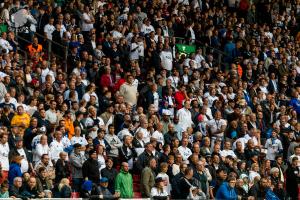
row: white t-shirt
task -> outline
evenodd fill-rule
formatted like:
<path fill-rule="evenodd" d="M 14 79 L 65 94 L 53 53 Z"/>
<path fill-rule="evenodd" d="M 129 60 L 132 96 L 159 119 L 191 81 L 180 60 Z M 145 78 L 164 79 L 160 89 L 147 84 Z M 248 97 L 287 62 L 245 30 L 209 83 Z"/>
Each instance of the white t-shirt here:
<path fill-rule="evenodd" d="M 138 53 L 140 57 L 144 57 L 144 42 L 138 42 L 138 47 L 139 45 L 138 52 Z"/>
<path fill-rule="evenodd" d="M 179 111 L 178 109 L 177 116 L 179 120 L 178 124 L 181 126 L 184 131 L 189 127 L 192 127 L 193 123 L 194 124 L 192 120 L 191 113 L 190 111 L 184 108 L 181 108 Z"/>
<path fill-rule="evenodd" d="M 207 123 L 207 124 L 211 131 L 213 133 L 220 129 L 221 129 L 222 126 L 226 126 L 227 125 L 227 121 L 223 119 L 217 120 L 213 119 L 211 120 Z M 224 135 L 224 131 L 223 133 L 218 133 L 220 134 L 216 135 L 218 137 L 222 137 Z"/>
<path fill-rule="evenodd" d="M 213 102 L 219 98 L 216 96 L 214 96 L 208 95 L 207 99 L 208 97 L 208 106 L 211 108 L 213 106 Z"/>
<path fill-rule="evenodd" d="M 273 161 L 272 160 L 274 161 L 276 156 L 279 152 L 279 151 L 283 149 L 281 141 L 278 139 L 276 138 L 272 143 L 272 138 L 271 138 L 267 139 L 267 140 L 265 144 L 265 148 L 267 149 L 267 152 L 266 159 Z"/>
<path fill-rule="evenodd" d="M 163 145 L 164 145 L 164 137 L 162 133 L 156 130 L 152 135 L 151 137 L 154 138 Z"/>
<path fill-rule="evenodd" d="M 130 60 L 138 60 L 139 58 L 139 45 L 136 43 L 131 43 L 130 50 Z"/>
<path fill-rule="evenodd" d="M 71 141 L 71 145 L 73 145 L 77 143 L 81 145 L 82 146 L 86 146 L 88 144 L 87 140 L 83 137 L 79 136 L 81 137 L 72 136 L 74 137 L 72 137 L 70 143 Z"/>
<path fill-rule="evenodd" d="M 21 172 L 23 173 L 28 172 L 29 166 L 28 160 L 27 159 L 26 154 L 23 148 L 19 149 L 17 149 L 18 152 L 20 156 L 23 156 L 23 159 L 21 161 Z"/>
<path fill-rule="evenodd" d="M 2 168 L 2 170 L 7 171 L 9 171 L 9 158 L 8 160 L 9 151 L 10 151 L 8 143 L 7 142 L 4 144 L 0 143 L 0 161 Z"/>
<path fill-rule="evenodd" d="M 171 188 L 169 177 L 166 173 L 160 172 L 156 177 L 156 178 L 161 177 L 163 180 L 165 185 L 164 187 L 164 191 L 165 189 L 168 193 L 168 196 L 169 194 L 170 196 Z"/>
<path fill-rule="evenodd" d="M 150 142 L 150 133 L 147 129 L 140 127 L 139 127 L 136 132 L 137 133 L 141 131 L 143 134 L 143 141 L 146 143 Z"/>
<path fill-rule="evenodd" d="M 170 71 L 171 71 L 173 66 L 173 62 L 172 53 L 169 51 L 162 51 L 160 54 L 162 68 L 167 70 Z"/>
<path fill-rule="evenodd" d="M 230 155 L 231 156 L 234 158 L 236 158 L 236 157 L 235 153 L 231 150 L 225 150 L 225 149 L 221 151 L 220 152 L 221 157 L 226 157 Z"/>
<path fill-rule="evenodd" d="M 46 33 L 48 39 L 51 40 L 52 40 L 52 33 L 54 32 L 55 28 L 55 26 L 53 25 L 47 24 L 44 28 L 44 33 Z"/>
<path fill-rule="evenodd" d="M 65 137 L 64 136 L 60 142 L 56 141 L 58 140 L 53 140 L 53 142 L 51 142 L 50 146 L 50 150 L 51 158 L 56 161 L 59 159 L 59 154 L 64 151 L 64 149 L 70 146 L 71 145 L 69 139 Z"/>
<path fill-rule="evenodd" d="M 39 143 L 40 144 L 37 144 L 33 153 L 33 161 L 36 162 L 40 161 L 43 154 L 48 154 L 49 156 L 50 152 L 50 149 L 48 145 L 49 144 L 43 145 Z"/>
<path fill-rule="evenodd" d="M 158 111 L 159 105 L 159 96 L 157 92 L 154 92 L 153 95 L 154 99 L 154 103 L 153 103 L 155 107 L 155 110 Z"/>
<path fill-rule="evenodd" d="M 83 13 L 82 18 L 82 31 L 90 31 L 93 27 L 93 23 L 86 23 L 85 20 L 91 21 L 89 20 L 93 19 L 86 13 Z"/>
<path fill-rule="evenodd" d="M 183 161 L 187 161 L 190 155 L 191 156 L 192 155 L 192 151 L 187 147 L 180 146 L 179 148 L 178 146 L 178 150 L 182 157 L 183 157 Z"/>
<path fill-rule="evenodd" d="M 145 34 L 149 34 L 150 32 L 155 31 L 152 25 L 147 26 L 146 24 L 143 24 L 141 28 L 141 32 Z"/>
<path fill-rule="evenodd" d="M 99 122 L 98 124 L 94 124 L 94 120 L 90 117 L 86 119 L 85 124 L 86 127 L 93 127 L 97 129 L 95 131 L 91 131 L 89 132 L 89 136 L 93 138 L 93 139 L 97 137 L 97 132 L 99 127 L 104 126 L 105 126 L 104 122 L 102 118 L 98 117 L 96 118 L 100 121 Z"/>

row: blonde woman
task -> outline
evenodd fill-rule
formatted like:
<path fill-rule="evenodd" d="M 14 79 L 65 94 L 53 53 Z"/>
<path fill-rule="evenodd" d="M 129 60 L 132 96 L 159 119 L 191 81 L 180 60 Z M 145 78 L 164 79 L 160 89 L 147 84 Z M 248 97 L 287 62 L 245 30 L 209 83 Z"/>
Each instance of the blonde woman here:
<path fill-rule="evenodd" d="M 59 198 L 69 198 L 71 197 L 71 193 L 72 191 L 70 185 L 69 179 L 65 178 L 63 178 L 60 182 L 58 186 L 59 196 Z"/>

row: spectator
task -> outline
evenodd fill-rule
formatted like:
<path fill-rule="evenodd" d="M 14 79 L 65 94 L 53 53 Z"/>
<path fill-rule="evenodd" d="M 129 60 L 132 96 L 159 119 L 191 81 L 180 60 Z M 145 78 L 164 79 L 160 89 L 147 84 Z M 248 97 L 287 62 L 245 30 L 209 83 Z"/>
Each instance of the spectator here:
<path fill-rule="evenodd" d="M 29 199 L 29 198 L 23 195 L 22 194 L 22 183 L 23 185 L 22 178 L 20 177 L 15 177 L 13 181 L 13 184 L 10 186 L 9 191 L 10 197 L 12 197 L 24 199 L 26 200 Z"/>
<path fill-rule="evenodd" d="M 64 178 L 69 178 L 70 176 L 70 164 L 68 160 L 67 162 L 67 153 L 63 152 L 62 151 L 59 155 L 59 158 L 55 164 L 56 181 L 57 182 L 59 181 L 57 180 L 62 180 Z"/>
<path fill-rule="evenodd" d="M 16 155 L 12 157 L 10 166 L 9 171 L 8 178 L 10 186 L 12 186 L 14 182 L 14 179 L 17 177 L 22 177 L 21 166 L 21 160 L 24 158 L 20 157 L 22 156 Z"/>
<path fill-rule="evenodd" d="M 56 131 L 55 133 L 53 142 L 51 142 L 50 146 L 50 150 L 51 158 L 54 162 L 55 163 L 60 158 L 59 155 L 61 152 L 66 151 L 68 150 L 66 149 L 70 146 L 70 142 L 68 138 L 67 137 L 63 137 L 63 133 L 60 131 Z"/>
<path fill-rule="evenodd" d="M 47 177 L 47 173 L 46 168 L 42 167 L 40 167 L 37 173 L 37 179 L 36 179 L 38 191 L 39 191 L 44 193 L 46 198 L 50 198 L 52 197 L 52 193 L 51 191 L 53 186 L 51 182 Z"/>
<path fill-rule="evenodd" d="M 100 176 L 99 168 L 100 168 L 99 164 L 97 160 L 97 152 L 94 150 L 90 150 L 89 153 L 89 158 L 83 163 L 82 170 L 83 177 L 85 180 L 87 177 L 89 181 L 90 179 L 93 183 L 97 184 L 99 182 Z M 92 172 L 94 173 L 89 173 Z"/>
<path fill-rule="evenodd" d="M 117 164 L 118 164 L 119 150 L 118 150 L 123 144 L 120 140 L 115 134 L 115 129 L 113 125 L 111 123 L 108 127 L 108 134 L 103 138 L 109 143 L 107 144 L 111 147 L 109 151 L 108 152 L 108 156 L 109 156 L 114 159 L 114 163 Z"/>
<path fill-rule="evenodd" d="M 220 187 L 217 192 L 216 197 L 216 199 L 236 199 L 237 197 L 237 195 L 234 189 L 235 188 L 236 180 L 235 178 L 229 177 L 228 180 L 228 182 L 224 182 Z"/>
<path fill-rule="evenodd" d="M 128 163 L 123 162 L 122 165 L 121 169 L 119 173 L 116 178 L 115 183 L 115 190 L 116 194 L 119 194 L 120 198 L 132 198 L 133 196 L 133 183 L 132 176 L 129 172 L 129 168 Z"/>
<path fill-rule="evenodd" d="M 118 198 L 120 194 L 119 193 L 115 193 L 113 196 L 112 193 L 108 190 L 107 186 L 108 188 L 108 179 L 105 177 L 104 177 L 100 179 L 100 184 L 97 188 L 97 192 L 99 193 L 99 198 L 102 199 L 113 199 Z"/>
<path fill-rule="evenodd" d="M 63 178 L 63 180 L 62 178 L 58 186 L 59 195 L 58 198 L 70 198 L 71 196 L 71 192 L 72 192 L 71 188 L 69 184 L 70 184 L 69 180 L 67 178 Z"/>
<path fill-rule="evenodd" d="M 298 195 L 297 184 L 296 184 L 299 180 L 299 176 L 295 176 L 298 175 L 299 175 L 299 168 L 295 167 L 297 166 L 297 162 L 299 162 L 299 159 L 297 157 L 293 157 L 291 165 L 288 168 L 286 172 L 287 180 L 288 178 L 289 182 L 287 182 L 286 191 L 287 189 L 287 195 L 293 199 L 297 199 Z"/>
<path fill-rule="evenodd" d="M 45 197 L 45 193 L 43 191 L 39 191 L 37 185 L 36 178 L 34 177 L 30 177 L 27 184 L 25 185 L 24 190 L 22 193 L 25 197 L 30 198 L 43 198 Z"/>
<path fill-rule="evenodd" d="M 147 167 L 144 168 L 141 175 L 141 192 L 143 197 L 145 198 L 150 197 L 151 189 L 154 186 L 155 182 L 155 176 L 156 178 L 155 172 L 157 163 L 155 159 L 156 158 L 150 158 Z"/>
<path fill-rule="evenodd" d="M 70 156 L 70 162 L 72 178 L 73 188 L 75 191 L 79 191 L 80 189 L 81 183 L 82 185 L 83 179 L 82 166 L 86 159 L 84 155 L 80 152 L 82 152 L 82 146 L 78 143 L 77 143 L 73 145 L 74 149 Z"/>
<path fill-rule="evenodd" d="M 32 153 L 27 150 L 27 149 L 23 147 L 23 139 L 19 137 L 16 137 L 15 140 L 16 144 L 16 148 L 10 151 L 10 153 L 9 157 L 11 158 L 15 156 L 21 156 L 22 158 L 20 165 L 21 163 L 21 171 L 22 173 L 26 172 L 33 171 L 32 158 Z"/>
<path fill-rule="evenodd" d="M 48 145 L 47 138 L 47 136 L 45 135 L 41 135 L 40 141 L 39 145 L 38 143 L 33 154 L 33 162 L 36 163 L 40 162 L 41 158 L 43 154 L 48 154 L 49 156 L 50 150 L 50 149 Z"/>
<path fill-rule="evenodd" d="M 0 152 L 1 170 L 1 175 L 2 175 L 1 179 L 1 183 L 8 178 L 10 165 L 9 164 L 9 156 L 10 150 L 7 140 L 8 142 L 8 135 L 3 133 L 0 136 Z"/>
<path fill-rule="evenodd" d="M 156 199 L 168 199 L 168 193 L 165 188 L 164 185 L 164 181 L 161 177 L 157 177 L 155 180 L 155 185 L 156 186 L 152 187 L 151 191 L 150 195 L 151 193 L 151 198 Z"/>
<path fill-rule="evenodd" d="M 106 177 L 108 180 L 108 185 L 107 187 L 109 191 L 113 194 L 115 193 L 115 180 L 118 173 L 118 171 L 114 168 L 113 167 L 113 159 L 111 158 L 107 158 L 106 162 L 106 166 L 105 168 L 101 170 L 101 177 Z"/>
<path fill-rule="evenodd" d="M 49 179 L 51 181 L 55 179 L 55 171 L 52 161 L 51 162 L 50 158 L 48 154 L 43 154 L 41 158 L 40 162 L 36 163 L 35 170 L 35 171 L 39 171 L 40 168 L 45 168 L 46 170 L 46 175 L 47 179 Z"/>
<path fill-rule="evenodd" d="M 4 181 L 1 185 L 0 198 L 9 198 L 9 194 L 8 189 L 9 191 L 9 186 L 8 181 Z"/>

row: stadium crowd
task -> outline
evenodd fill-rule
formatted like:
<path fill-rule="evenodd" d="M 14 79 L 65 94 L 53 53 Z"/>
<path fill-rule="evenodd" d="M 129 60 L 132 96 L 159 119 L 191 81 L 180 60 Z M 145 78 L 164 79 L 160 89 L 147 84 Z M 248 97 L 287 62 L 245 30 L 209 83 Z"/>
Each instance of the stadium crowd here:
<path fill-rule="evenodd" d="M 300 157 L 300 0 L 85 0 L 3 0 L 0 6 L 0 184 L 0 198 L 20 198 L 25 200 L 39 198 L 65 198 L 76 197 L 94 199 L 110 199 L 143 197 L 162 200 L 171 199 L 224 199 L 228 200 L 243 199 L 299 199 Z M 194 46 L 196 52 L 185 52 Z"/>

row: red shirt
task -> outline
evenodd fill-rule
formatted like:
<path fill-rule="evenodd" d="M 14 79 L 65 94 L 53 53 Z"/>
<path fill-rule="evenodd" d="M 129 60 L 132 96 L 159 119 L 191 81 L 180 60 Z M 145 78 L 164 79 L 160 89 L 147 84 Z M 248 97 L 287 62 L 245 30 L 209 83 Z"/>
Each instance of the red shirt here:
<path fill-rule="evenodd" d="M 103 74 L 100 79 L 100 86 L 103 87 L 108 87 L 110 89 L 112 88 L 114 84 L 113 79 L 113 77 L 109 74 Z"/>
<path fill-rule="evenodd" d="M 179 91 L 177 91 L 174 96 L 177 106 L 177 110 L 181 109 L 183 106 L 183 102 L 185 99 L 185 94 L 183 92 Z"/>

